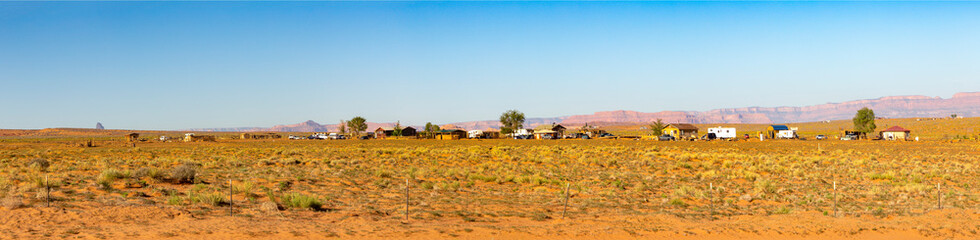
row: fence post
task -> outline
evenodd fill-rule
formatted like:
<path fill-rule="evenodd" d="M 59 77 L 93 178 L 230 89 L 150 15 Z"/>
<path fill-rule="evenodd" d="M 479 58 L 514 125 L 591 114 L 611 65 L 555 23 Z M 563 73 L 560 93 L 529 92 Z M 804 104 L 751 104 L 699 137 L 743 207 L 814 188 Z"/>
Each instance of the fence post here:
<path fill-rule="evenodd" d="M 45 179 L 45 183 L 46 193 L 45 197 L 46 203 L 46 207 L 50 207 L 50 185 L 48 180 L 48 176 L 46 174 Z"/>
<path fill-rule="evenodd" d="M 408 222 L 409 218 L 409 211 L 410 191 L 410 181 L 407 177 L 406 179 L 405 190 L 405 222 Z"/>
<path fill-rule="evenodd" d="M 229 179 L 229 216 L 233 216 L 233 202 L 234 204 L 233 196 L 234 192 L 233 191 L 233 184 L 231 179 Z"/>
<path fill-rule="evenodd" d="M 570 188 L 570 183 L 566 183 L 565 194 L 564 205 L 562 215 L 562 219 L 565 219 L 567 211 L 568 204 L 570 193 L 569 194 Z"/>
<path fill-rule="evenodd" d="M 713 183 L 709 183 L 709 201 L 710 209 L 709 216 L 713 217 L 714 211 L 714 194 Z"/>
<path fill-rule="evenodd" d="M 942 208 L 942 194 L 941 187 L 940 183 L 937 183 L 937 195 L 938 209 L 941 210 Z"/>
<path fill-rule="evenodd" d="M 837 190 L 836 181 L 833 182 L 834 198 L 834 215 L 832 216 L 837 217 L 838 215 L 838 209 L 837 194 Z"/>

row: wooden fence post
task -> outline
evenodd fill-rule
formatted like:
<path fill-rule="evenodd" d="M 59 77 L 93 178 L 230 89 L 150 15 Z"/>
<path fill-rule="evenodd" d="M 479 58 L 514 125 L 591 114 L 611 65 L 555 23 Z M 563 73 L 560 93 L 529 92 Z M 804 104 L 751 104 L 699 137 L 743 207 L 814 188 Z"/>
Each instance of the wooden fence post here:
<path fill-rule="evenodd" d="M 405 221 L 408 222 L 409 218 L 409 214 L 410 194 L 410 181 L 407 177 L 406 179 L 405 192 Z"/>
<path fill-rule="evenodd" d="M 233 191 L 233 184 L 231 179 L 229 179 L 229 216 L 233 216 L 233 202 L 234 204 L 233 196 L 234 192 Z"/>
<path fill-rule="evenodd" d="M 710 209 L 709 216 L 712 216 L 712 218 L 715 211 L 714 210 L 714 192 L 713 183 L 709 183 L 709 201 Z"/>
<path fill-rule="evenodd" d="M 50 185 L 48 180 L 48 176 L 46 174 L 45 179 L 45 183 L 46 193 L 45 197 L 46 203 L 46 207 L 50 207 Z"/>
<path fill-rule="evenodd" d="M 836 181 L 833 182 L 834 198 L 834 215 L 832 216 L 837 217 L 838 215 L 838 209 L 837 190 Z"/>
<path fill-rule="evenodd" d="M 565 219 L 567 211 L 568 204 L 570 193 L 569 194 L 570 187 L 570 183 L 566 183 L 565 194 L 564 205 L 562 214 L 562 218 Z"/>
<path fill-rule="evenodd" d="M 942 208 L 942 194 L 941 187 L 940 183 L 937 183 L 937 199 L 938 209 L 941 210 Z"/>

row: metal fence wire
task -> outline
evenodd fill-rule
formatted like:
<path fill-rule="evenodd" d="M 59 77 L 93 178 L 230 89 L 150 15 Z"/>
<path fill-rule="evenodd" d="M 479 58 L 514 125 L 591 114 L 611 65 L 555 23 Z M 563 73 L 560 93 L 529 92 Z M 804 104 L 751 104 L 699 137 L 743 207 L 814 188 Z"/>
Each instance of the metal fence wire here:
<path fill-rule="evenodd" d="M 503 188 L 492 191 L 465 188 L 454 190 L 424 189 L 407 182 L 409 191 L 399 190 L 404 194 L 392 194 L 386 211 L 403 214 L 407 208 L 410 218 L 423 219 L 449 215 L 462 217 L 466 219 L 478 219 L 484 216 L 510 216 L 537 219 L 596 217 L 609 214 L 644 215 L 665 214 L 688 218 L 713 218 L 744 215 L 772 215 L 811 211 L 837 217 L 870 215 L 880 217 L 921 215 L 939 209 L 980 209 L 980 195 L 967 186 L 944 186 L 940 184 L 923 184 L 901 185 L 882 183 L 862 184 L 831 182 L 814 186 L 776 185 L 759 189 L 754 186 L 740 186 L 736 184 L 710 184 L 706 186 L 688 187 L 675 193 L 646 193 L 620 189 L 612 190 L 601 188 L 592 189 L 574 184 L 563 184 L 556 190 L 552 188 L 541 188 L 530 191 L 514 188 Z"/>

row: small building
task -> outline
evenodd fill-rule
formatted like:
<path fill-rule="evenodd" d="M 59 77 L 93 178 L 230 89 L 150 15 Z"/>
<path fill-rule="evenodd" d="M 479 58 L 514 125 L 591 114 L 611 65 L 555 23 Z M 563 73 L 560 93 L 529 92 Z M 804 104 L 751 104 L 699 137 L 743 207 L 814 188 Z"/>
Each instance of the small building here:
<path fill-rule="evenodd" d="M 135 142 L 139 140 L 139 134 L 137 133 L 129 133 L 131 134 L 127 134 L 127 137 L 128 141 L 133 142 Z"/>
<path fill-rule="evenodd" d="M 672 123 L 664 127 L 663 134 L 672 136 L 676 139 L 694 139 L 698 137 L 698 128 L 692 124 Z"/>
<path fill-rule="evenodd" d="M 565 127 L 559 124 L 551 123 L 553 124 L 546 124 L 540 125 L 534 128 L 533 133 L 535 139 L 558 139 L 563 136 L 566 129 Z"/>
<path fill-rule="evenodd" d="M 910 134 L 910 130 L 903 128 L 899 126 L 894 126 L 880 132 L 881 139 L 886 140 L 909 140 Z"/>
<path fill-rule="evenodd" d="M 722 139 L 733 139 L 737 138 L 737 133 L 736 128 L 724 127 L 718 126 L 720 127 L 711 128 L 707 128 L 709 136 L 706 136 L 706 137 L 710 138 L 710 135 L 713 134 L 715 138 Z"/>
<path fill-rule="evenodd" d="M 395 136 L 395 128 L 393 127 L 380 127 L 374 131 L 376 139 L 377 138 L 385 138 L 389 136 Z M 401 136 L 416 136 L 417 134 L 416 129 L 412 127 L 405 127 L 401 129 Z"/>
<path fill-rule="evenodd" d="M 769 139 L 784 138 L 797 138 L 796 129 L 791 129 L 785 125 L 769 125 L 763 133 L 764 137 Z"/>
<path fill-rule="evenodd" d="M 548 129 L 544 130 L 535 130 L 533 134 L 534 135 L 534 139 L 557 139 L 561 138 L 562 134 L 557 131 L 551 130 L 546 130 Z"/>
<path fill-rule="evenodd" d="M 436 131 L 435 134 L 435 138 L 441 140 L 456 140 L 466 138 L 467 134 L 467 132 L 462 130 L 456 129 L 441 129 L 443 130 Z"/>
<path fill-rule="evenodd" d="M 197 135 L 193 133 L 186 133 L 184 138 L 184 142 L 200 142 L 198 141 L 212 142 L 216 141 L 216 137 L 212 135 Z"/>
<path fill-rule="evenodd" d="M 263 139 L 278 139 L 282 138 L 282 136 L 276 133 L 241 133 L 240 138 L 243 139 L 250 139 L 254 140 Z"/>
<path fill-rule="evenodd" d="M 585 125 L 578 127 L 567 127 L 570 129 L 574 129 L 578 131 L 576 132 L 569 133 L 569 131 L 566 131 L 566 136 L 570 138 L 582 138 L 585 136 L 584 138 L 598 138 L 606 134 L 607 132 L 597 126 L 593 125 L 589 125 L 586 123 Z"/>
<path fill-rule="evenodd" d="M 402 136 L 406 136 L 411 137 L 417 136 L 417 130 L 413 127 L 408 126 L 401 129 Z"/>
<path fill-rule="evenodd" d="M 374 130 L 374 136 L 377 138 L 381 139 L 394 135 L 394 128 L 392 127 L 380 127 Z"/>

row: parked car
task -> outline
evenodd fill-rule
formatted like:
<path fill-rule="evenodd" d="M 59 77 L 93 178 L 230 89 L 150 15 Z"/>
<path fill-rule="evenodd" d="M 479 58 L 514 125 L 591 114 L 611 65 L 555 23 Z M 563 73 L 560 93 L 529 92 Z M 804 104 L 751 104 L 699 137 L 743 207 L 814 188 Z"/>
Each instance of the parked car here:
<path fill-rule="evenodd" d="M 672 141 L 676 139 L 672 136 L 667 134 L 665 134 L 658 137 L 659 142 L 660 141 Z"/>
<path fill-rule="evenodd" d="M 348 138 L 344 135 L 336 133 L 330 133 L 330 134 L 325 136 L 324 139 L 335 140 L 339 140 L 346 139 Z"/>
<path fill-rule="evenodd" d="M 718 138 L 716 133 L 708 133 L 702 137 L 702 139 L 707 140 L 714 140 Z"/>
<path fill-rule="evenodd" d="M 531 139 L 534 137 L 531 135 L 516 135 L 515 134 L 514 139 Z"/>
<path fill-rule="evenodd" d="M 827 137 L 824 135 L 816 135 L 815 139 L 818 140 L 825 140 Z"/>

